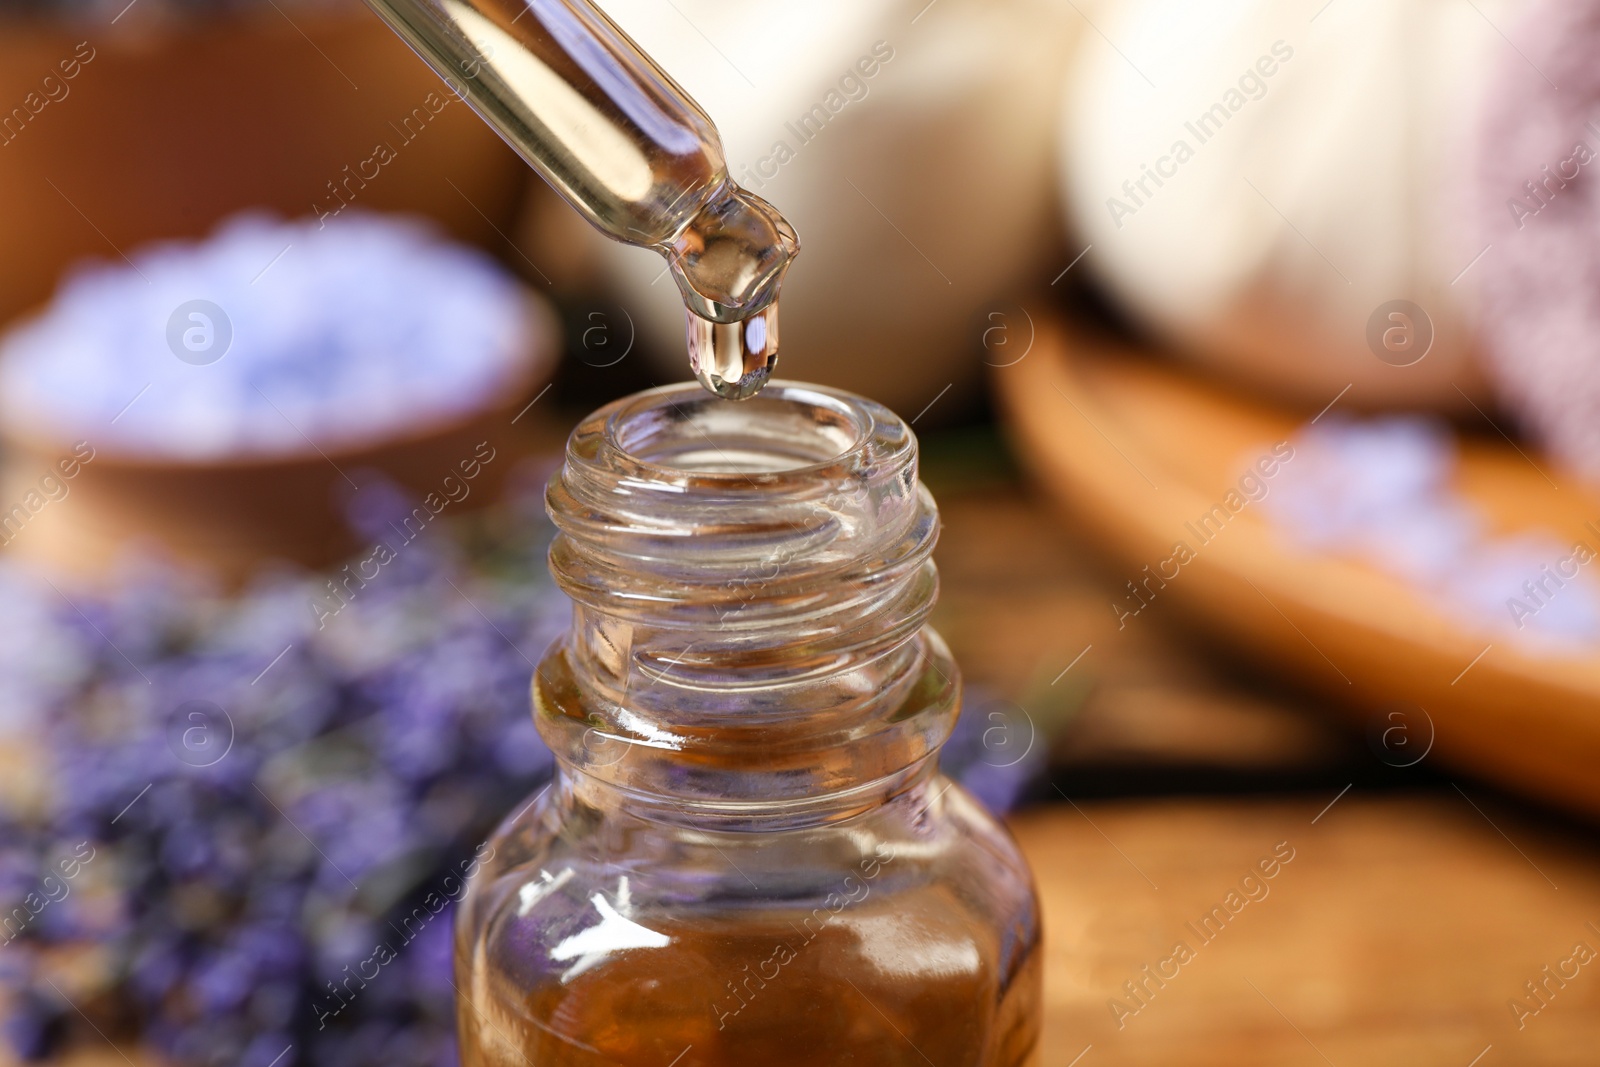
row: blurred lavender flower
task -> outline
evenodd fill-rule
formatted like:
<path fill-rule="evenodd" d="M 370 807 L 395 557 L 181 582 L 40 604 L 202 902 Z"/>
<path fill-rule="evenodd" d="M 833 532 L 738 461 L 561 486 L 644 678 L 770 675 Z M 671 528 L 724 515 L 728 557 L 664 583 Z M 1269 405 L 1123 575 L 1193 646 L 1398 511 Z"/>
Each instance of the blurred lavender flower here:
<path fill-rule="evenodd" d="M 26 622 L 0 645 L 0 739 L 38 765 L 0 789 L 0 909 L 0 950 L 0 1011 L 11 1047 L 24 1059 L 48 1055 L 88 1016 L 105 1032 L 141 1041 L 185 1067 L 284 1067 L 309 1062 L 449 1064 L 454 1056 L 448 913 L 437 918 L 392 964 L 320 1030 L 313 1005 L 342 967 L 365 962 L 393 914 L 404 913 L 509 810 L 551 773 L 552 759 L 533 729 L 527 698 L 529 663 L 567 625 L 567 602 L 544 575 L 549 529 L 536 510 L 518 506 L 499 518 L 499 538 L 483 558 L 469 557 L 443 533 L 418 542 L 320 631 L 310 602 L 326 591 L 323 577 L 274 572 L 229 598 L 179 572 L 147 564 L 131 567 L 105 590 L 79 589 L 0 560 L 0 593 Z M 352 519 L 358 529 L 379 523 L 399 491 L 375 486 Z M 65 879 L 58 863 L 80 841 L 95 857 Z"/>

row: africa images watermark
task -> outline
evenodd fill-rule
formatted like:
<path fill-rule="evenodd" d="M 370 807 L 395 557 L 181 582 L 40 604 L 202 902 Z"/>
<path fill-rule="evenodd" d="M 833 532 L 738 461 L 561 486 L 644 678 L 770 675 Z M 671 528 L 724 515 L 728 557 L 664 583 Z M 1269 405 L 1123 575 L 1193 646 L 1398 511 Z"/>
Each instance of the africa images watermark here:
<path fill-rule="evenodd" d="M 453 473 L 444 477 L 439 491 L 429 491 L 419 505 L 397 525 L 392 520 L 389 525 L 397 534 L 394 546 L 386 540 L 377 540 L 367 555 L 353 564 L 345 564 L 341 570 L 343 577 L 326 579 L 326 586 L 333 603 L 314 597 L 308 602 L 320 630 L 354 600 L 366 585 L 380 576 L 384 567 L 398 558 L 400 551 L 422 534 L 429 524 L 452 503 L 458 504 L 466 500 L 471 491 L 470 482 L 480 474 L 485 466 L 496 458 L 497 452 L 486 439 L 476 446 L 473 457 L 459 461 L 460 478 Z"/>
<path fill-rule="evenodd" d="M 838 78 L 833 88 L 818 102 L 797 119 L 784 123 L 785 131 L 794 138 L 793 144 L 786 138 L 777 138 L 767 154 L 742 168 L 736 177 L 745 188 L 762 189 L 781 172 L 781 168 L 797 157 L 798 150 L 813 141 L 830 122 L 852 104 L 864 101 L 870 93 L 870 83 L 896 55 L 894 48 L 885 40 L 876 41 L 869 53 L 862 56 Z"/>
<path fill-rule="evenodd" d="M 726 984 L 734 1006 L 726 1007 L 721 999 L 712 1002 L 711 1007 L 721 1030 L 765 989 L 781 977 L 782 969 L 798 957 L 799 953 L 814 941 L 823 929 L 848 907 L 861 904 L 871 893 L 871 883 L 894 858 L 894 849 L 881 841 L 869 855 L 858 864 L 856 871 L 845 877 L 839 891 L 828 894 L 821 905 L 815 908 L 795 931 L 796 938 L 777 942 L 769 956 L 752 966 L 748 963 L 741 969 L 742 978 L 728 980 Z"/>
<path fill-rule="evenodd" d="M 1553 965 L 1546 964 L 1534 978 L 1524 983 L 1526 998 L 1508 998 L 1508 1008 L 1519 1029 L 1525 1029 L 1529 1019 L 1537 1016 L 1552 1003 L 1558 994 L 1571 981 L 1579 977 L 1582 968 L 1596 958 L 1596 950 L 1586 941 L 1577 941 L 1567 956 Z"/>
<path fill-rule="evenodd" d="M 1115 997 L 1108 998 L 1108 1009 L 1119 1030 L 1125 1028 L 1128 1019 L 1141 1013 L 1167 984 L 1179 977 L 1182 968 L 1197 958 L 1197 950 L 1216 939 L 1250 904 L 1263 902 L 1270 893 L 1270 882 L 1296 857 L 1296 850 L 1285 840 L 1276 844 L 1271 854 L 1260 859 L 1221 900 L 1194 921 L 1185 922 L 1185 927 L 1195 940 L 1194 946 L 1182 939 L 1176 941 L 1169 953 L 1154 964 L 1148 964 L 1122 985 L 1126 1000 Z"/>
<path fill-rule="evenodd" d="M 1254 463 L 1224 495 L 1221 501 L 1194 520 L 1185 523 L 1185 529 L 1195 538 L 1195 547 L 1182 539 L 1174 543 L 1169 556 L 1154 565 L 1146 565 L 1142 570 L 1142 578 L 1126 582 L 1129 592 L 1122 603 L 1112 602 L 1111 607 L 1122 630 L 1130 619 L 1141 613 L 1167 584 L 1178 577 L 1183 567 L 1197 558 L 1199 550 L 1220 535 L 1230 521 L 1251 504 L 1265 499 L 1270 491 L 1270 481 L 1295 455 L 1294 448 L 1286 441 L 1280 441 Z"/>
<path fill-rule="evenodd" d="M 1518 630 L 1525 628 L 1528 619 L 1535 616 L 1550 603 L 1561 589 L 1579 577 L 1581 568 L 1595 559 L 1597 554 L 1587 541 L 1579 540 L 1574 543 L 1568 555 L 1556 561 L 1553 568 L 1548 564 L 1541 567 L 1538 576 L 1524 581 L 1521 588 L 1522 596 L 1507 597 L 1506 607 Z M 1600 530 L 1593 521 L 1585 523 L 1585 528 L 1600 539 Z"/>
<path fill-rule="evenodd" d="M 21 499 L 0 513 L 0 546 L 9 545 L 20 533 L 25 526 L 50 503 L 64 500 L 70 493 L 69 482 L 78 476 L 82 468 L 95 458 L 96 452 L 87 441 L 78 441 L 73 445 L 71 454 L 61 457 L 37 479 L 35 486 L 24 492 Z"/>
<path fill-rule="evenodd" d="M 0 117 L 0 147 L 9 146 L 32 123 L 37 121 L 41 114 L 50 104 L 63 102 L 70 95 L 71 87 L 68 83 L 79 75 L 83 67 L 93 61 L 97 53 L 87 40 L 77 44 L 71 57 L 60 60 L 56 65 L 60 77 L 53 71 L 42 76 L 36 89 L 32 89 L 23 96 L 22 101 Z"/>
<path fill-rule="evenodd" d="M 379 177 L 384 167 L 398 158 L 399 150 L 413 142 L 450 102 L 450 95 L 461 97 L 465 90 L 447 80 L 451 93 L 428 92 L 421 103 L 400 120 L 400 124 L 389 123 L 398 135 L 398 143 L 388 140 L 377 142 L 368 157 L 342 167 L 341 176 L 325 182 L 329 194 L 311 206 L 319 222 L 319 230 L 354 202 L 367 185 Z"/>
<path fill-rule="evenodd" d="M 1112 222 L 1121 230 L 1126 217 L 1134 215 L 1152 199 L 1167 180 L 1176 177 L 1180 167 L 1195 157 L 1198 146 L 1202 146 L 1222 131 L 1225 123 L 1252 101 L 1258 101 L 1268 94 L 1268 80 L 1294 56 L 1294 49 L 1281 39 L 1272 43 L 1269 54 L 1263 54 L 1238 77 L 1236 84 L 1228 87 L 1216 102 L 1194 119 L 1184 123 L 1184 128 L 1195 140 L 1194 146 L 1184 137 L 1175 138 L 1167 154 L 1157 157 L 1153 166 L 1141 163 L 1141 174 L 1122 183 L 1121 192 L 1127 198 L 1107 197 L 1106 206 Z"/>
<path fill-rule="evenodd" d="M 329 1019 L 338 1016 L 367 984 L 377 978 L 382 968 L 398 957 L 398 951 L 413 942 L 433 920 L 465 893 L 468 882 L 483 864 L 493 859 L 496 850 L 487 842 L 478 846 L 472 858 L 459 863 L 460 870 L 445 876 L 438 889 L 427 892 L 416 907 L 400 919 L 400 925 L 390 924 L 400 936 L 398 947 L 391 941 L 379 942 L 366 958 L 342 969 L 343 979 L 326 982 L 329 997 L 314 1005 L 319 1030 L 324 1029 Z"/>
<path fill-rule="evenodd" d="M 780 541 L 768 554 L 747 561 L 721 583 L 722 596 L 711 603 L 720 625 L 738 624 L 748 609 L 759 609 L 762 601 L 783 578 L 797 560 L 802 561 L 811 548 L 810 538 L 818 532 L 836 526 L 860 506 L 849 493 L 835 489 L 820 498 L 801 505 L 804 510 L 786 513 L 776 521 L 800 539 Z"/>
<path fill-rule="evenodd" d="M 398 157 L 399 149 L 409 145 L 449 104 L 449 95 L 464 102 L 468 99 L 465 87 L 455 77 L 445 76 L 444 81 L 449 93 L 444 95 L 431 91 L 425 95 L 421 105 L 413 108 L 397 125 L 393 122 L 388 123 L 399 137 L 398 145 L 387 140 L 376 143 L 370 156 L 355 163 L 354 174 L 349 164 L 342 168 L 343 178 L 326 182 L 334 207 L 329 211 L 320 203 L 313 204 L 312 209 L 319 221 L 319 229 L 324 228 L 330 218 L 334 218 L 353 202 L 369 181 L 375 180 L 386 166 Z M 475 79 L 494 52 L 491 42 L 481 38 L 472 42 L 471 54 L 457 63 L 464 79 Z"/>
<path fill-rule="evenodd" d="M 1524 181 L 1520 196 L 1509 197 L 1506 202 L 1507 209 L 1518 230 L 1525 228 L 1528 219 L 1534 217 L 1551 204 L 1568 185 L 1580 176 L 1581 169 L 1595 159 L 1596 153 L 1586 141 L 1580 140 L 1575 142 L 1566 157 L 1557 161 L 1554 172 L 1548 163 L 1541 167 L 1541 178 Z M 1596 129 L 1591 121 L 1590 130 Z"/>
<path fill-rule="evenodd" d="M 71 883 L 88 863 L 95 858 L 96 850 L 87 840 L 74 847 L 72 856 L 58 861 L 56 867 L 60 874 L 47 874 L 41 880 L 40 891 L 28 893 L 20 904 L 0 917 L 0 930 L 5 934 L 0 946 L 8 944 L 20 936 L 49 905 L 65 899 L 71 892 Z"/>

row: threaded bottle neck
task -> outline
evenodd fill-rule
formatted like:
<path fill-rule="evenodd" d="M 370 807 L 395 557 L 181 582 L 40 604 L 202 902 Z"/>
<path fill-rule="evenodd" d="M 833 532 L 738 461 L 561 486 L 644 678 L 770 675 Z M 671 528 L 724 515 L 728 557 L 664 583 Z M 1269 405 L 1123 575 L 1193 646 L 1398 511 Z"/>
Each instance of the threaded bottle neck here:
<path fill-rule="evenodd" d="M 842 392 L 775 382 L 759 397 L 736 404 L 713 398 L 692 384 L 662 388 L 625 399 L 595 413 L 572 433 L 563 468 L 550 482 L 546 503 L 559 532 L 551 551 L 551 572 L 575 603 L 573 630 L 542 664 L 534 689 L 539 726 L 563 763 L 584 775 L 675 804 L 755 815 L 755 809 L 808 804 L 913 774 L 949 733 L 957 692 L 953 663 L 923 626 L 938 591 L 931 555 L 939 526 L 933 501 L 917 480 L 916 440 L 905 423 L 882 406 Z"/>

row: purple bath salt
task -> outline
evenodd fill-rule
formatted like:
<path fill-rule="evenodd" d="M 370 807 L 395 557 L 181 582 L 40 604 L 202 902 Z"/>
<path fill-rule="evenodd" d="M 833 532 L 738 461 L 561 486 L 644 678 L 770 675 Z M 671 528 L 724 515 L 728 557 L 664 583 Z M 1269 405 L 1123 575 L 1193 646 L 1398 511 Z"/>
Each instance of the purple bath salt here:
<path fill-rule="evenodd" d="M 65 280 L 44 314 L 13 329 L 0 344 L 0 416 L 15 431 L 53 441 L 83 439 L 117 454 L 182 461 L 282 455 L 359 445 L 439 425 L 482 409 L 524 384 L 539 312 L 520 285 L 484 253 L 445 241 L 420 220 L 351 212 L 322 228 L 313 220 L 285 222 L 257 213 L 235 216 L 204 241 L 151 244 L 123 260 L 82 265 Z"/>
<path fill-rule="evenodd" d="M 1460 625 L 1518 642 L 1525 650 L 1561 654 L 1583 654 L 1600 644 L 1600 576 L 1594 565 L 1600 541 L 1574 545 L 1544 530 L 1495 535 L 1483 513 L 1454 486 L 1458 456 L 1453 436 L 1439 424 L 1413 417 L 1392 417 L 1360 422 L 1327 421 L 1304 432 L 1294 440 L 1295 455 L 1262 503 L 1265 513 L 1291 541 L 1306 549 L 1357 557 L 1408 583 Z"/>

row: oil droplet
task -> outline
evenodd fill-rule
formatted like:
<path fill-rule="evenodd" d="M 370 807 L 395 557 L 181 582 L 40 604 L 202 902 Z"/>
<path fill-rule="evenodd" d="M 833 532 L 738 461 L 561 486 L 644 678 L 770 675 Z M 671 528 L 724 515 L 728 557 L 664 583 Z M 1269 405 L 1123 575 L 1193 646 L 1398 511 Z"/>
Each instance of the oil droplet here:
<path fill-rule="evenodd" d="M 778 323 L 778 303 L 774 301 L 748 318 L 736 322 L 720 323 L 704 318 L 692 310 L 687 312 L 687 338 L 691 367 L 702 386 L 722 399 L 744 400 L 760 392 L 770 378 L 779 356 Z"/>

